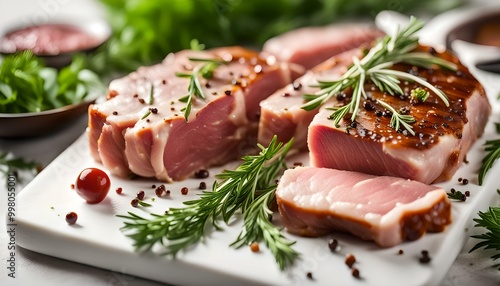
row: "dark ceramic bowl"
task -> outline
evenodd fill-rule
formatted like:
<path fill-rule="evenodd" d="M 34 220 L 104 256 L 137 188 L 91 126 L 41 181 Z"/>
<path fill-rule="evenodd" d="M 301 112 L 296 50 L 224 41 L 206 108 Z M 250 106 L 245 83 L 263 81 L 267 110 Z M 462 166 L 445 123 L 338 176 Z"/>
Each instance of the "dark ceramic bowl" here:
<path fill-rule="evenodd" d="M 65 106 L 58 108 L 39 112 L 27 113 L 11 113 L 13 114 L 0 113 L 0 138 L 23 138 L 47 135 L 75 122 L 79 118 L 87 113 L 88 107 L 95 101 L 87 101 L 82 103 Z"/>

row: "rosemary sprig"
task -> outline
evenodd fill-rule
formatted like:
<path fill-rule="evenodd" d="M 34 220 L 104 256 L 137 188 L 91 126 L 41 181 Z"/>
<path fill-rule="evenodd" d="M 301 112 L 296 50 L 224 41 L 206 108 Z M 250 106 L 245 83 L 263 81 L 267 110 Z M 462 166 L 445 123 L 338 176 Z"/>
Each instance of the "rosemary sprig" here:
<path fill-rule="evenodd" d="M 466 194 L 454 189 L 451 189 L 451 191 L 446 193 L 448 198 L 454 200 L 465 202 L 467 198 Z"/>
<path fill-rule="evenodd" d="M 474 235 L 470 237 L 482 240 L 482 241 L 475 244 L 469 252 L 471 252 L 477 249 L 484 247 L 484 249 L 493 249 L 499 252 L 490 257 L 495 260 L 500 258 L 500 207 L 489 207 L 488 212 L 483 212 L 479 211 L 478 214 L 479 218 L 472 219 L 476 222 L 475 227 L 485 227 L 488 231 L 480 235 Z"/>
<path fill-rule="evenodd" d="M 481 167 L 480 168 L 478 174 L 478 182 L 481 186 L 487 173 L 490 170 L 497 159 L 500 158 L 500 139 L 495 139 L 497 140 L 487 140 L 485 143 L 485 150 L 487 153 L 485 157 L 483 158 Z"/>
<path fill-rule="evenodd" d="M 393 107 L 383 101 L 379 100 L 377 100 L 377 102 L 390 111 L 391 111 L 392 115 L 391 117 L 390 126 L 394 128 L 395 130 L 399 131 L 401 126 L 408 131 L 411 135 L 415 135 L 415 133 L 411 125 L 410 124 L 415 122 L 416 120 L 411 116 L 398 113 Z"/>
<path fill-rule="evenodd" d="M 249 207 L 244 213 L 244 228 L 235 242 L 230 245 L 239 248 L 255 241 L 259 241 L 264 240 L 265 243 L 275 257 L 279 267 L 283 270 L 290 266 L 294 263 L 295 259 L 299 257 L 299 253 L 295 251 L 292 247 L 295 241 L 290 241 L 283 236 L 280 230 L 270 221 L 270 217 L 272 217 L 272 212 L 269 208 L 269 206 L 273 200 L 275 195 L 276 186 L 272 186 L 251 203 Z"/>
<path fill-rule="evenodd" d="M 175 256 L 181 251 L 205 239 L 205 233 L 210 223 L 217 231 L 221 229 L 218 223 L 222 220 L 226 225 L 237 211 L 244 213 L 245 227 L 233 246 L 239 247 L 248 241 L 264 239 L 274 256 L 281 269 L 292 264 L 298 254 L 290 248 L 293 243 L 286 240 L 269 220 L 269 204 L 274 195 L 275 185 L 275 180 L 278 174 L 286 168 L 284 159 L 293 141 L 292 140 L 286 144 L 278 143 L 276 135 L 267 148 L 258 145 L 261 150 L 258 155 L 242 157 L 243 163 L 234 170 L 225 170 L 216 177 L 222 181 L 213 183 L 212 191 L 206 191 L 200 194 L 198 199 L 184 202 L 185 206 L 180 208 L 172 208 L 161 215 L 153 214 L 151 219 L 144 218 L 131 212 L 126 215 L 117 215 L 126 220 L 122 229 L 133 233 L 127 235 L 134 240 L 133 246 L 139 250 L 149 250 L 156 244 L 163 244 L 166 249 L 165 254 Z M 249 224 L 249 218 L 258 218 L 255 224 Z"/>
<path fill-rule="evenodd" d="M 151 110 L 149 110 L 141 117 L 141 121 L 142 120 L 146 119 L 151 113 Z"/>
<path fill-rule="evenodd" d="M 334 111 L 330 117 L 334 122 L 335 126 L 339 127 L 339 121 L 349 113 L 351 114 L 350 120 L 354 121 L 357 115 L 361 100 L 361 98 L 367 98 L 366 92 L 364 86 L 366 81 L 370 80 L 383 92 L 387 92 L 392 95 L 404 93 L 399 85 L 401 79 L 413 81 L 427 88 L 439 97 L 447 107 L 449 104 L 447 97 L 441 90 L 435 87 L 420 77 L 404 72 L 390 69 L 395 63 L 406 63 L 421 67 L 427 68 L 436 65 L 452 70 L 458 69 L 455 64 L 426 53 L 418 52 L 410 52 L 418 46 L 418 38 L 415 34 L 423 27 L 423 23 L 414 17 L 412 17 L 408 26 L 404 29 L 397 32 L 395 36 L 386 36 L 379 41 L 361 60 L 353 56 L 353 63 L 346 73 L 337 80 L 329 81 L 318 81 L 318 84 L 313 86 L 321 88 L 317 93 L 304 95 L 306 103 L 301 107 L 306 110 L 313 110 L 319 107 L 341 92 L 349 88 L 353 90 L 351 101 L 342 107 L 333 107 Z"/>
<path fill-rule="evenodd" d="M 206 98 L 201 85 L 199 76 L 201 76 L 206 79 L 209 79 L 213 77 L 213 73 L 215 69 L 222 65 L 230 63 L 224 60 L 216 59 L 189 58 L 190 61 L 197 62 L 201 62 L 205 64 L 195 67 L 191 73 L 185 73 L 177 72 L 175 76 L 186 78 L 190 80 L 188 87 L 188 94 L 178 99 L 187 105 L 180 110 L 184 113 L 185 119 L 187 122 L 191 111 L 194 98 L 197 98 L 205 100 Z"/>

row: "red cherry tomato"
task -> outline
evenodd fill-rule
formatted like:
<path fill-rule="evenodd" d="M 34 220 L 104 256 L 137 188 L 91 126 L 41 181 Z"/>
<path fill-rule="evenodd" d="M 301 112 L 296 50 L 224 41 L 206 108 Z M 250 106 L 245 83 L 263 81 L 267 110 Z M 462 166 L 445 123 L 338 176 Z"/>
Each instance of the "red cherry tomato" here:
<path fill-rule="evenodd" d="M 102 201 L 107 195 L 109 191 L 110 187 L 110 180 L 107 174 L 103 171 L 97 168 L 85 168 L 79 175 L 76 181 L 75 188 L 76 192 L 84 199 L 90 204 L 96 204 Z"/>

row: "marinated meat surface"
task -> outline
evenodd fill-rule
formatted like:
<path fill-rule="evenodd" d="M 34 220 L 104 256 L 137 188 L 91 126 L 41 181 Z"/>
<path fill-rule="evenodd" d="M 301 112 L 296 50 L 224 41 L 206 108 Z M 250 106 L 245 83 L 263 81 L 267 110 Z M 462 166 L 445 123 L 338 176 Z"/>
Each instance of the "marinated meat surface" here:
<path fill-rule="evenodd" d="M 351 49 L 356 48 L 364 44 L 369 43 L 375 39 L 384 35 L 384 33 L 371 25 L 362 23 L 347 23 L 316 27 L 304 27 L 284 33 L 268 40 L 263 46 L 263 52 L 275 55 L 278 61 L 298 64 L 302 66 L 307 70 L 325 61 L 331 57 Z"/>
<path fill-rule="evenodd" d="M 333 112 L 327 109 L 336 106 L 342 106 L 350 100 L 350 94 L 345 98 L 336 99 L 322 107 L 309 126 L 308 133 L 308 144 L 312 166 L 362 172 L 375 175 L 386 175 L 415 180 L 428 184 L 450 179 L 462 163 L 469 148 L 482 134 L 492 109 L 482 86 L 458 60 L 450 51 L 435 55 L 458 65 L 458 70 L 454 71 L 438 68 L 426 69 L 404 64 L 396 64 L 395 69 L 411 73 L 424 78 L 430 83 L 443 91 L 447 95 L 450 104 L 448 108 L 432 91 L 425 103 L 410 99 L 411 90 L 418 88 L 425 88 L 413 82 L 402 81 L 400 85 L 405 94 L 393 96 L 382 92 L 371 83 L 364 85 L 369 99 L 362 103 L 354 123 L 349 116 L 340 121 L 340 127 L 335 127 L 333 121 L 328 118 Z M 397 131 L 390 126 L 391 114 L 375 101 L 381 100 L 391 105 L 399 112 L 413 116 L 417 120 L 412 125 L 415 135 L 401 130 Z M 419 51 L 436 52 L 427 47 L 418 47 Z"/>
<path fill-rule="evenodd" d="M 155 177 L 163 181 L 182 180 L 198 170 L 239 158 L 253 147 L 256 136 L 260 102 L 279 88 L 284 86 L 297 76 L 296 71 L 287 64 L 277 63 L 273 58 L 269 61 L 256 52 L 237 47 L 230 47 L 204 51 L 182 51 L 168 56 L 162 63 L 148 67 L 142 67 L 125 77 L 110 82 L 108 100 L 90 107 L 88 133 L 92 156 L 106 167 L 112 174 L 124 177 L 134 174 L 146 177 Z M 228 65 L 222 65 L 214 70 L 212 78 L 208 79 L 199 76 L 201 87 L 207 99 L 194 99 L 192 109 L 187 123 L 182 110 L 187 104 L 178 100 L 188 93 L 189 78 L 175 76 L 178 72 L 189 73 L 204 63 L 192 61 L 188 58 L 219 59 L 229 61 Z"/>
<path fill-rule="evenodd" d="M 438 187 L 396 177 L 367 175 L 363 173 L 338 170 L 326 168 L 304 167 L 297 167 L 285 171 L 279 182 L 276 193 L 277 201 L 282 223 L 289 232 L 303 236 L 316 237 L 337 231 L 350 233 L 364 240 L 372 240 L 382 247 L 390 247 L 401 243 L 406 240 L 415 240 L 421 237 L 427 232 L 442 232 L 451 221 L 451 205 L 444 190 Z"/>

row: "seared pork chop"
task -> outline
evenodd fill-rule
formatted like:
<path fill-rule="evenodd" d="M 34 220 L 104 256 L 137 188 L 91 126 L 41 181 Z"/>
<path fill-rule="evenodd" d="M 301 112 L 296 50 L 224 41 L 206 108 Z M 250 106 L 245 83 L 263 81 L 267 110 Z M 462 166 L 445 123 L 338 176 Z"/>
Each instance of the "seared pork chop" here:
<path fill-rule="evenodd" d="M 286 170 L 279 182 L 276 196 L 282 223 L 289 232 L 305 236 L 315 237 L 338 231 L 351 233 L 362 239 L 374 241 L 382 247 L 390 247 L 401 243 L 406 240 L 416 240 L 428 232 L 439 232 L 444 230 L 446 226 L 451 223 L 451 205 L 444 190 L 438 187 L 400 178 L 384 176 L 375 176 L 357 172 L 344 171 L 326 168 L 302 167 Z"/>
<path fill-rule="evenodd" d="M 414 74 L 424 78 L 433 85 L 441 89 L 448 97 L 449 107 L 445 106 L 439 98 L 431 92 L 425 103 L 412 99 L 411 90 L 418 88 L 426 89 L 415 82 L 402 81 L 400 85 L 405 94 L 392 96 L 379 90 L 373 83 L 366 84 L 365 88 L 369 99 L 362 103 L 355 121 L 345 118 L 340 123 L 338 128 L 329 118 L 332 113 L 328 108 L 345 104 L 350 98 L 350 94 L 345 98 L 336 99 L 323 107 L 315 117 L 308 130 L 308 144 L 312 166 L 363 172 L 368 174 L 396 176 L 429 184 L 450 179 L 463 161 L 467 152 L 472 144 L 482 134 L 492 109 L 482 86 L 450 51 L 435 55 L 458 65 L 458 69 L 454 71 L 436 67 L 430 69 L 420 68 L 407 64 L 398 64 L 393 68 Z M 375 100 L 381 100 L 393 106 L 397 111 L 414 117 L 417 121 L 411 125 L 416 134 L 412 135 L 406 131 L 396 130 L 390 126 L 391 114 Z M 420 47 L 416 50 L 427 52 L 435 52 L 432 48 Z"/>

